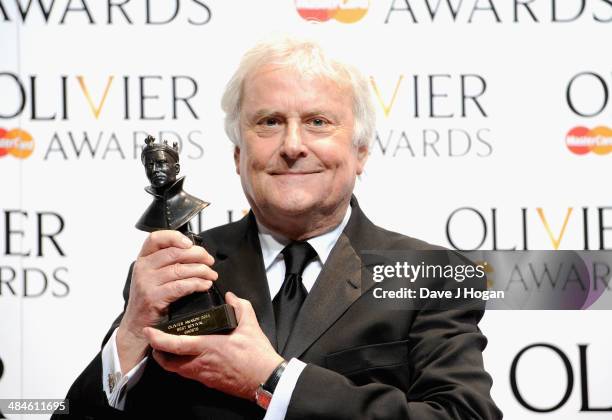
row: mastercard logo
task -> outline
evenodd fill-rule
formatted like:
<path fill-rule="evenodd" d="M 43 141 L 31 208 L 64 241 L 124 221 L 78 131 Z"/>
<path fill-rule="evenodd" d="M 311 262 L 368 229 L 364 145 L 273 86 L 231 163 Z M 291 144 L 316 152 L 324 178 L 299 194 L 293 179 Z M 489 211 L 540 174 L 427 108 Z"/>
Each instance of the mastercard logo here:
<path fill-rule="evenodd" d="M 325 22 L 333 19 L 342 23 L 354 23 L 362 19 L 368 11 L 369 5 L 369 0 L 295 0 L 295 5 L 299 15 L 305 20 L 319 22 Z"/>
<path fill-rule="evenodd" d="M 566 136 L 566 147 L 573 153 L 579 155 L 584 155 L 592 152 L 593 153 L 599 155 L 605 155 L 612 152 L 612 129 L 604 126 L 599 126 L 593 129 L 589 129 L 583 126 L 579 126 L 571 129 Z"/>
<path fill-rule="evenodd" d="M 24 130 L 18 129 L 6 130 L 0 127 L 0 158 L 7 155 L 11 155 L 17 158 L 22 159 L 28 158 L 34 152 L 34 140 L 30 134 Z"/>

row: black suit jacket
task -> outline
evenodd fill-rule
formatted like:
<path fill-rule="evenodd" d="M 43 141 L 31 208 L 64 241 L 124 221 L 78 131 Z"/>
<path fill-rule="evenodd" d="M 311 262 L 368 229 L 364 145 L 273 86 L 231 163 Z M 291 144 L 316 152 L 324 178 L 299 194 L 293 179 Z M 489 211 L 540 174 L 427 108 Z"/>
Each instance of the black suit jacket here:
<path fill-rule="evenodd" d="M 483 369 L 482 354 L 487 341 L 476 325 L 484 313 L 480 310 L 432 311 L 428 310 L 408 311 L 386 310 L 373 303 L 370 290 L 375 284 L 370 276 L 361 274 L 366 269 L 361 252 L 371 250 L 427 250 L 436 248 L 427 243 L 377 227 L 368 220 L 353 198 L 351 217 L 305 301 L 283 354 L 287 360 L 295 356 L 307 364 L 296 385 L 287 412 L 286 419 L 488 419 L 498 419 L 502 417 L 490 396 L 491 378 Z M 128 393 L 125 411 L 120 412 L 109 407 L 101 383 L 101 361 L 99 353 L 69 390 L 70 408 L 75 417 L 106 418 L 136 417 L 196 419 L 243 419 L 262 418 L 265 413 L 252 402 L 232 397 L 164 370 L 150 357 L 140 382 Z M 219 274 L 218 286 L 222 292 L 230 290 L 240 297 L 251 301 L 262 329 L 272 344 L 276 344 L 274 315 L 254 217 L 250 214 L 239 221 L 201 233 L 206 249 L 216 258 L 214 268 Z M 121 320 L 121 314 L 105 338 L 104 343 Z M 130 274 L 123 294 L 127 303 Z"/>

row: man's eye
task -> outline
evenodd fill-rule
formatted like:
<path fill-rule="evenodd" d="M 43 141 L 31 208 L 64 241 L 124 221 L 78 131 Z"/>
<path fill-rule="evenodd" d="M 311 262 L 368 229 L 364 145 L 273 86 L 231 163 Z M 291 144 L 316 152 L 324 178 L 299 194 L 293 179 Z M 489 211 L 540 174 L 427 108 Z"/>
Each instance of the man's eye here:
<path fill-rule="evenodd" d="M 327 125 L 328 123 L 325 119 L 319 118 L 314 118 L 310 120 L 310 124 L 316 127 L 322 127 Z"/>
<path fill-rule="evenodd" d="M 269 118 L 264 118 L 257 124 L 271 127 L 277 126 L 276 125 L 280 124 L 280 121 L 276 118 L 271 117 Z"/>

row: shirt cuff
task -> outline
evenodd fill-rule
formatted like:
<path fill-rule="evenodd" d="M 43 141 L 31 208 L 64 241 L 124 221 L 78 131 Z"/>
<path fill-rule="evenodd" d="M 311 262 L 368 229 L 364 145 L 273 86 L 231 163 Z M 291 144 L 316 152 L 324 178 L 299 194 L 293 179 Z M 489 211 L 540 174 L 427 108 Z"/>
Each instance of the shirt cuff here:
<path fill-rule="evenodd" d="M 143 373 L 148 357 L 144 357 L 140 362 L 124 375 L 122 374 L 120 364 L 116 343 L 117 328 L 115 330 L 103 348 L 101 353 L 102 365 L 102 385 L 110 406 L 119 410 L 124 410 L 127 392 L 139 381 Z"/>
<path fill-rule="evenodd" d="M 307 364 L 295 358 L 292 358 L 287 365 L 275 389 L 269 406 L 265 415 L 264 420 L 280 420 L 284 419 L 290 402 L 291 397 L 297 383 L 298 379 L 306 365 Z"/>

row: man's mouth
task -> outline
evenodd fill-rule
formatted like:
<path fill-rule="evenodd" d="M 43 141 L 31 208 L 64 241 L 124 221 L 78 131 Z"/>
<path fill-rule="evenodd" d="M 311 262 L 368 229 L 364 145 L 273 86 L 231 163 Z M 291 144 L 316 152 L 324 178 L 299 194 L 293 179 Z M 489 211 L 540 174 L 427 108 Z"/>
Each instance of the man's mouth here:
<path fill-rule="evenodd" d="M 280 171 L 276 172 L 274 171 L 270 173 L 272 174 L 270 175 L 276 175 L 276 176 L 280 175 L 285 176 L 293 176 L 306 175 L 310 175 L 320 173 L 323 171 Z"/>

